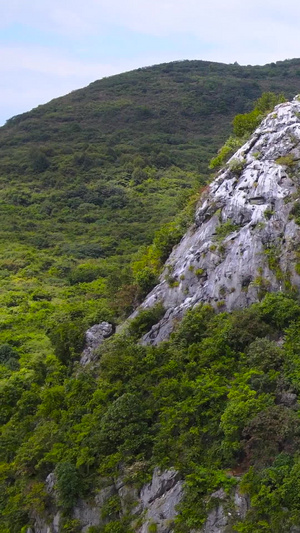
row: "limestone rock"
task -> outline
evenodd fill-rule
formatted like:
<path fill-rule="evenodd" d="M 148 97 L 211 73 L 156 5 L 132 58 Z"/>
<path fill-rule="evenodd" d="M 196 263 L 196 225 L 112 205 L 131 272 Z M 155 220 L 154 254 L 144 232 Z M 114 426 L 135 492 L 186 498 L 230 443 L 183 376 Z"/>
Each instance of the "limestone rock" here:
<path fill-rule="evenodd" d="M 95 351 L 103 342 L 107 338 L 111 336 L 114 332 L 114 326 L 107 322 L 103 322 L 93 326 L 86 331 L 85 340 L 86 345 L 84 350 L 81 356 L 80 363 L 83 367 L 95 359 Z"/>
<path fill-rule="evenodd" d="M 155 468 L 153 474 L 152 481 L 148 484 L 144 486 L 140 494 L 140 498 L 143 504 L 143 507 L 145 507 L 154 500 L 158 498 L 173 487 L 176 483 L 178 479 L 178 472 L 174 469 L 172 469 L 161 472 L 159 468 Z"/>
<path fill-rule="evenodd" d="M 55 486 L 56 480 L 54 472 L 51 472 L 47 477 L 45 481 L 46 491 L 50 494 L 52 495 L 55 494 Z"/>
<path fill-rule="evenodd" d="M 281 104 L 275 108 L 274 112 L 268 115 L 246 144 L 240 148 L 211 184 L 199 203 L 193 225 L 170 255 L 159 283 L 146 298 L 141 307 L 148 308 L 161 301 L 166 309 L 164 317 L 143 338 L 142 343 L 156 344 L 168 337 L 178 321 L 188 309 L 201 302 L 207 303 L 222 311 L 246 307 L 258 300 L 264 291 L 283 291 L 283 279 L 296 287 L 300 288 L 300 277 L 295 270 L 297 247 L 300 243 L 299 227 L 291 215 L 292 210 L 297 204 L 297 191 L 300 184 L 297 171 L 300 167 L 300 102 L 297 97 L 292 102 Z M 282 275 L 278 277 L 268 258 L 272 255 Z M 170 287 L 167 280 L 170 273 L 178 285 Z"/>
<path fill-rule="evenodd" d="M 245 495 L 241 495 L 237 487 L 233 495 L 227 495 L 222 488 L 211 495 L 211 499 L 216 499 L 216 505 L 209 513 L 206 521 L 203 527 L 200 531 L 193 531 L 190 533 L 232 533 L 232 524 L 239 520 L 243 520 L 250 506 L 249 498 Z"/>
<path fill-rule="evenodd" d="M 204 533 L 224 533 L 224 529 L 228 524 L 228 518 L 225 513 L 223 505 L 219 505 L 219 506 L 212 510 L 209 514 L 205 525 L 202 531 Z"/>
<path fill-rule="evenodd" d="M 145 512 L 145 517 L 143 525 L 138 531 L 140 533 L 148 533 L 149 524 L 155 524 L 157 533 L 170 533 L 172 530 L 172 523 L 177 513 L 176 507 L 181 501 L 183 494 L 183 483 L 179 478 L 178 472 L 172 469 L 162 472 L 157 467 L 154 471 L 152 481 L 143 488 L 140 495 L 141 504 L 142 508 Z"/>

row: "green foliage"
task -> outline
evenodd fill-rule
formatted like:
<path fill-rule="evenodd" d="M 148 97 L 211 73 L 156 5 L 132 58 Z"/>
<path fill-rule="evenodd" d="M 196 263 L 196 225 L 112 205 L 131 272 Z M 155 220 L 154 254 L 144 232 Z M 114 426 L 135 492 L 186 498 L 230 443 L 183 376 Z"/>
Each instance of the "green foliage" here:
<path fill-rule="evenodd" d="M 235 135 L 240 138 L 247 135 L 249 136 L 259 125 L 263 117 L 263 116 L 259 109 L 256 108 L 249 113 L 236 115 L 233 121 L 233 130 Z M 270 110 L 274 109 L 272 107 Z"/>
<path fill-rule="evenodd" d="M 19 368 L 19 362 L 18 364 L 19 354 L 8 344 L 4 344 L 0 345 L 0 365 L 4 365 L 8 368 L 12 370 L 18 370 Z"/>
<path fill-rule="evenodd" d="M 57 465 L 55 472 L 57 480 L 56 482 L 56 486 L 58 493 L 59 498 L 59 502 L 63 509 L 67 512 L 71 510 L 75 503 L 80 493 L 80 481 L 77 470 L 72 463 L 66 462 L 62 462 Z"/>
<path fill-rule="evenodd" d="M 153 522 L 149 524 L 148 527 L 148 533 L 157 533 L 157 524 Z"/>
<path fill-rule="evenodd" d="M 120 467 L 127 480 L 144 482 L 155 464 L 165 468 L 174 467 L 184 474 L 186 482 L 186 496 L 181 504 L 175 527 L 176 533 L 182 533 L 202 526 L 213 503 L 210 494 L 222 487 L 229 493 L 236 483 L 234 469 L 248 470 L 253 465 L 255 476 L 245 475 L 245 484 L 254 504 L 245 522 L 235 527 L 255 532 L 254 524 L 264 520 L 272 529 L 276 516 L 280 525 L 286 523 L 277 517 L 285 507 L 290 511 L 283 516 L 297 517 L 299 500 L 290 491 L 292 481 L 277 470 L 276 462 L 284 453 L 296 466 L 300 437 L 297 396 L 300 390 L 300 332 L 299 324 L 300 308 L 297 302 L 280 293 L 267 295 L 263 301 L 241 311 L 216 314 L 210 306 L 200 305 L 187 313 L 169 340 L 157 346 L 142 346 L 135 341 L 158 320 L 163 309 L 145 310 L 132 321 L 133 325 L 99 347 L 99 371 L 76 369 L 73 373 L 53 356 L 36 363 L 30 371 L 19 370 L 4 379 L 0 387 L 2 427 L 0 446 L 3 517 L 0 522 L 2 530 L 14 524 L 16 533 L 27 523 L 32 510 L 47 509 L 47 500 L 41 480 L 54 470 L 56 475 L 56 488 L 66 527 L 78 527 L 66 517 L 79 497 L 87 497 L 99 476 L 105 479 L 120 475 Z M 103 507 L 104 524 L 99 531 L 119 531 L 128 533 L 130 520 L 122 515 L 119 497 L 113 495 Z M 264 476 L 271 468 L 280 481 L 274 502 L 265 504 L 264 515 L 262 505 L 255 503 L 258 496 L 263 499 L 264 486 L 269 486 Z M 285 344 L 279 346 L 275 341 L 282 336 L 285 330 Z M 284 398 L 293 398 L 289 404 Z"/>
<path fill-rule="evenodd" d="M 150 267 L 146 266 L 144 268 L 138 271 L 137 272 L 135 278 L 140 290 L 140 296 L 141 298 L 146 295 L 158 284 L 159 280 L 159 279 L 155 272 Z"/>
<path fill-rule="evenodd" d="M 276 164 L 284 166 L 286 166 L 289 168 L 293 168 L 295 164 L 295 162 L 293 154 L 289 154 L 285 156 L 282 156 L 276 159 Z"/>
<path fill-rule="evenodd" d="M 234 224 L 231 220 L 227 220 L 227 221 L 223 223 L 216 227 L 216 233 L 217 239 L 218 241 L 222 241 L 226 236 L 232 233 L 238 229 L 239 227 L 238 225 Z"/>
<path fill-rule="evenodd" d="M 229 137 L 223 146 L 219 150 L 217 156 L 210 161 L 210 168 L 216 168 L 222 166 L 226 162 L 230 155 L 246 142 L 251 133 L 257 128 L 262 120 L 276 105 L 285 101 L 285 96 L 282 94 L 276 94 L 272 92 L 264 92 L 260 98 L 254 103 L 254 108 L 251 112 L 236 115 L 233 120 L 233 135 Z M 238 162 L 233 161 L 230 166 L 231 170 L 238 172 L 242 171 L 242 165 Z"/>
<path fill-rule="evenodd" d="M 275 106 L 281 103 L 286 101 L 285 96 L 282 94 L 277 95 L 271 92 L 266 92 L 255 102 L 255 106 L 254 110 L 249 113 L 244 114 L 240 114 L 235 117 L 233 121 L 233 125 L 234 133 L 237 137 L 242 137 L 246 135 L 250 135 L 259 125 L 263 117 L 273 110 Z"/>
<path fill-rule="evenodd" d="M 115 495 L 105 501 L 101 509 L 101 518 L 104 519 L 117 517 L 120 515 L 121 511 L 121 503 L 120 499 L 118 495 Z"/>
<path fill-rule="evenodd" d="M 266 210 L 265 208 L 264 215 L 267 220 L 271 220 L 270 219 L 274 214 L 274 210 L 270 208 L 267 208 Z"/>
<path fill-rule="evenodd" d="M 49 167 L 50 163 L 48 159 L 44 153 L 41 150 L 37 149 L 33 149 L 30 154 L 30 158 L 33 171 L 34 171 L 38 173 L 44 172 Z"/>
<path fill-rule="evenodd" d="M 70 361 L 79 356 L 83 348 L 84 344 L 84 327 L 78 322 L 65 322 L 58 325 L 51 330 L 49 334 L 50 339 L 54 348 L 55 353 L 62 363 L 66 364 Z"/>
<path fill-rule="evenodd" d="M 121 522 L 123 521 L 113 521 L 101 528 L 101 533 L 133 533 L 132 529 L 127 526 L 128 525 Z"/>
<path fill-rule="evenodd" d="M 136 317 L 129 322 L 128 329 L 129 334 L 133 336 L 138 339 L 144 334 L 151 329 L 152 326 L 158 322 L 163 316 L 165 311 L 163 306 L 160 302 L 158 304 L 148 309 L 144 309 L 140 310 Z"/>
<path fill-rule="evenodd" d="M 81 525 L 80 520 L 76 519 L 71 519 L 73 520 L 64 520 L 61 530 L 64 533 L 80 533 L 81 529 Z"/>
<path fill-rule="evenodd" d="M 135 341 L 163 316 L 163 308 L 142 311 L 124 330 L 99 348 L 99 367 L 83 371 L 77 364 L 87 327 L 102 320 L 119 321 L 132 310 L 156 282 L 166 258 L 193 219 L 195 201 L 208 179 L 207 163 L 230 133 L 229 123 L 237 113 L 247 113 L 263 90 L 284 91 L 289 98 L 297 92 L 299 60 L 260 67 L 244 67 L 197 61 L 184 61 L 147 68 L 102 80 L 11 120 L 1 129 L 0 196 L 1 205 L 0 266 L 0 424 L 0 528 L 3 533 L 17 533 L 31 526 L 32 516 L 49 512 L 53 505 L 43 483 L 48 474 L 55 470 L 60 507 L 63 516 L 62 531 L 76 532 L 80 525 L 68 515 L 78 497 L 89 498 L 93 489 L 108 478 L 124 475 L 138 484 L 149 480 L 154 465 L 178 468 L 187 481 L 187 491 L 175 526 L 178 532 L 201 527 L 209 507 L 209 495 L 222 486 L 229 492 L 236 479 L 225 469 L 239 467 L 245 461 L 254 465 L 255 476 L 247 481 L 252 499 L 271 492 L 267 470 L 274 468 L 279 480 L 272 504 L 266 503 L 264 516 L 258 503 L 248 524 L 269 523 L 272 531 L 279 509 L 287 507 L 290 521 L 297 523 L 297 490 L 298 460 L 294 445 L 298 444 L 297 405 L 281 407 L 283 394 L 299 394 L 299 307 L 296 301 L 274 294 L 248 311 L 215 315 L 210 306 L 201 306 L 188 313 L 169 341 L 155 347 L 144 347 Z M 120 510 L 117 498 L 107 502 L 107 523 L 97 529 L 103 533 L 131 533 L 130 517 L 115 518 Z M 218 156 L 217 166 L 242 142 L 233 136 Z M 291 477 L 279 465 L 280 449 L 291 458 Z M 277 339 L 286 328 L 284 347 L 276 348 L 270 339 Z M 257 108 L 262 115 L 271 102 L 265 96 Z M 234 228 L 225 226 L 223 239 Z M 247 130 L 248 118 L 239 123 Z"/>
<path fill-rule="evenodd" d="M 235 138 L 237 137 L 230 136 L 219 150 L 217 156 L 213 158 L 210 162 L 209 168 L 213 169 L 221 166 L 225 163 L 232 153 L 236 151 L 241 145 L 242 144 L 240 138 Z"/>
<path fill-rule="evenodd" d="M 242 160 L 238 159 L 232 159 L 229 164 L 229 167 L 232 172 L 238 175 L 240 175 L 245 165 L 245 161 L 243 158 Z"/>

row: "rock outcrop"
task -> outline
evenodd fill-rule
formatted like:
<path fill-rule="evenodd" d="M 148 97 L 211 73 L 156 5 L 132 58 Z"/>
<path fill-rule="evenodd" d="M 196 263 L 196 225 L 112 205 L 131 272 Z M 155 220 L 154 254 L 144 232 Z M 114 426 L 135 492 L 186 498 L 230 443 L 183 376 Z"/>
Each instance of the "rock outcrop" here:
<path fill-rule="evenodd" d="M 105 339 L 110 337 L 114 332 L 114 326 L 108 322 L 101 322 L 100 324 L 96 324 L 87 330 L 85 336 L 85 348 L 81 356 L 80 363 L 83 367 L 95 359 L 95 352 L 98 347 L 102 344 Z"/>
<path fill-rule="evenodd" d="M 183 482 L 179 479 L 178 472 L 172 469 L 162 472 L 157 468 L 155 468 L 152 480 L 149 484 L 144 486 L 140 494 L 141 509 L 144 514 L 144 523 L 137 533 L 148 533 L 150 524 L 155 524 L 157 533 L 170 533 L 172 530 L 172 523 L 177 513 L 176 507 L 181 501 L 183 494 Z"/>
<path fill-rule="evenodd" d="M 155 524 L 157 533 L 172 533 L 172 523 L 177 513 L 176 508 L 183 496 L 183 483 L 175 469 L 166 470 L 162 472 L 155 467 L 151 482 L 144 485 L 139 492 L 134 486 L 124 483 L 121 477 L 97 492 L 89 502 L 79 499 L 72 512 L 72 519 L 79 521 L 81 533 L 87 533 L 90 527 L 104 526 L 108 519 L 103 512 L 105 506 L 113 496 L 120 499 L 121 515 L 131 514 L 133 528 L 139 533 L 148 533 L 150 526 Z M 55 476 L 52 472 L 46 479 L 46 489 L 53 502 L 50 521 L 40 516 L 32 517 L 34 524 L 33 528 L 28 528 L 26 533 L 61 533 L 63 520 L 58 507 L 55 489 Z M 137 525 L 140 521 L 143 525 Z"/>
<path fill-rule="evenodd" d="M 222 488 L 210 495 L 211 502 L 215 504 L 209 513 L 206 522 L 201 530 L 192 532 L 191 533 L 232 533 L 232 525 L 238 520 L 244 519 L 250 506 L 250 502 L 247 496 L 240 494 L 238 488 L 230 495 L 226 494 Z"/>
<path fill-rule="evenodd" d="M 149 308 L 162 301 L 166 311 L 162 320 L 145 335 L 143 342 L 156 344 L 169 336 L 176 322 L 182 317 L 186 310 L 201 302 L 207 303 L 220 310 L 231 310 L 247 306 L 258 300 L 267 291 L 278 291 L 300 287 L 299 269 L 295 270 L 300 239 L 298 226 L 293 215 L 300 214 L 300 204 L 298 200 L 298 188 L 300 184 L 300 102 L 297 96 L 292 102 L 278 105 L 273 112 L 266 117 L 247 143 L 239 149 L 201 197 L 196 213 L 195 222 L 171 254 L 167 262 L 159 284 L 155 287 L 142 304 L 142 308 Z"/>

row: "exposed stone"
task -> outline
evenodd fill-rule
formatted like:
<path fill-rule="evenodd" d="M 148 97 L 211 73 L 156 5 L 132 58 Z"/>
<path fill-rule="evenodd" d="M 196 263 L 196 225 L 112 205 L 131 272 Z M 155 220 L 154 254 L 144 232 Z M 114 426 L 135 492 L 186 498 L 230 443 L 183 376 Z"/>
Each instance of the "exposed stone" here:
<path fill-rule="evenodd" d="M 176 508 L 183 496 L 183 483 L 179 478 L 178 472 L 173 469 L 162 472 L 157 468 L 155 468 L 152 481 L 143 488 L 141 492 L 140 497 L 142 508 L 145 512 L 144 523 L 138 531 L 140 533 L 147 533 L 150 525 L 155 523 L 157 533 L 168 533 L 172 531 L 172 523 L 177 514 Z"/>
<path fill-rule="evenodd" d="M 291 407 L 297 404 L 297 394 L 294 393 L 289 391 L 284 391 L 279 394 L 278 395 L 277 399 L 278 403 L 285 405 L 287 407 Z"/>
<path fill-rule="evenodd" d="M 237 520 L 243 520 L 250 506 L 250 502 L 248 496 L 240 494 L 238 487 L 235 491 L 233 495 L 229 495 L 221 488 L 210 496 L 220 501 L 209 513 L 204 526 L 200 531 L 193 530 L 191 533 L 228 533 L 233 531 L 231 525 Z"/>
<path fill-rule="evenodd" d="M 224 529 L 228 524 L 228 518 L 226 515 L 224 510 L 223 505 L 219 505 L 219 506 L 212 510 L 209 514 L 205 525 L 203 529 L 202 528 L 202 533 L 224 533 Z"/>
<path fill-rule="evenodd" d="M 81 356 L 80 363 L 83 367 L 94 360 L 96 356 L 95 352 L 98 347 L 102 344 L 105 339 L 110 337 L 114 332 L 114 326 L 107 322 L 103 322 L 93 326 L 86 331 L 85 340 L 86 345 L 84 350 Z"/>
<path fill-rule="evenodd" d="M 122 511 L 124 514 L 132 512 L 134 506 L 139 513 L 142 508 L 139 498 L 139 493 L 138 489 L 130 485 L 121 483 L 117 488 L 120 499 Z"/>
<path fill-rule="evenodd" d="M 60 525 L 61 517 L 59 512 L 58 511 L 54 517 L 53 522 L 53 533 L 59 533 L 60 531 Z"/>
<path fill-rule="evenodd" d="M 94 504 L 94 505 L 89 504 L 83 500 L 79 500 L 74 508 L 72 518 L 80 521 L 82 528 L 82 533 L 84 533 L 88 530 L 90 526 L 99 526 L 101 523 L 101 507 Z"/>
<path fill-rule="evenodd" d="M 55 493 L 55 486 L 56 480 L 54 472 L 51 472 L 47 477 L 45 481 L 45 483 L 46 491 L 51 495 Z"/>
<path fill-rule="evenodd" d="M 141 307 L 148 308 L 161 301 L 167 311 L 163 318 L 143 337 L 142 342 L 148 344 L 157 344 L 168 337 L 186 310 L 201 302 L 208 303 L 217 309 L 230 310 L 246 307 L 259 299 L 263 290 L 274 291 L 283 291 L 282 277 L 296 287 L 300 288 L 300 277 L 295 270 L 296 258 L 296 249 L 300 242 L 299 228 L 290 215 L 294 203 L 293 196 L 299 185 L 295 170 L 299 168 L 300 150 L 300 101 L 296 98 L 290 103 L 279 104 L 274 112 L 266 117 L 247 143 L 241 147 L 212 183 L 199 203 L 195 218 L 195 224 L 186 234 L 170 255 L 159 283 L 146 298 Z M 277 259 L 282 275 L 278 277 L 268 262 L 267 250 L 280 250 Z M 279 158 L 292 153 L 294 159 L 293 170 L 281 163 Z M 179 281 L 178 286 L 170 287 L 165 277 L 171 268 L 173 278 Z M 233 163 L 236 159 L 244 164 L 242 171 L 235 174 Z M 205 276 L 197 276 L 197 271 L 205 272 Z"/>
<path fill-rule="evenodd" d="M 161 472 L 159 468 L 155 468 L 153 474 L 152 481 L 143 487 L 140 494 L 140 498 L 144 507 L 147 507 L 147 505 L 164 494 L 164 493 L 173 488 L 178 480 L 178 472 L 174 469 L 172 469 Z"/>
<path fill-rule="evenodd" d="M 96 496 L 95 497 L 95 501 L 96 505 L 100 508 L 102 507 L 106 500 L 113 496 L 117 491 L 115 485 L 108 485 L 110 486 L 104 488 L 97 492 Z"/>
<path fill-rule="evenodd" d="M 234 498 L 235 510 L 237 515 L 239 519 L 245 519 L 248 509 L 249 511 L 250 505 L 250 500 L 248 496 L 240 493 L 237 489 L 235 492 Z"/>
<path fill-rule="evenodd" d="M 211 494 L 211 498 L 216 498 L 220 500 L 225 500 L 227 497 L 227 495 L 223 488 L 220 489 Z"/>

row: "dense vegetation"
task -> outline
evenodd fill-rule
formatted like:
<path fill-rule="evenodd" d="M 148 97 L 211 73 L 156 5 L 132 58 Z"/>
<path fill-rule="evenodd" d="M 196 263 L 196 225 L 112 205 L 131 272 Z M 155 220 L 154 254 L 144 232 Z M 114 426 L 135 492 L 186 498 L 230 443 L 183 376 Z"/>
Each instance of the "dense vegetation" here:
<path fill-rule="evenodd" d="M 238 465 L 245 472 L 244 487 L 253 496 L 254 511 L 240 531 L 261 531 L 281 531 L 291 523 L 298 523 L 297 497 L 288 498 L 282 487 L 296 486 L 297 460 L 297 404 L 286 406 L 280 398 L 298 393 L 298 324 L 300 309 L 297 302 L 278 295 L 242 313 L 215 315 L 209 307 L 201 307 L 189 313 L 171 340 L 156 348 L 144 348 L 135 342 L 162 310 L 141 314 L 123 335 L 116 337 L 102 349 L 99 368 L 82 371 L 77 364 L 87 326 L 103 320 L 122 321 L 156 282 L 159 268 L 192 219 L 195 199 L 209 178 L 208 162 L 228 136 L 233 115 L 249 112 L 262 91 L 271 90 L 290 98 L 299 91 L 300 59 L 258 67 L 245 67 L 197 61 L 185 61 L 152 67 L 105 79 L 11 120 L 0 131 L 0 223 L 0 388 L 1 402 L 0 473 L 1 532 L 18 533 L 29 523 L 32 512 L 45 512 L 51 504 L 43 483 L 47 474 L 55 469 L 61 508 L 65 515 L 65 531 L 76 532 L 76 525 L 69 522 L 68 514 L 76 498 L 99 488 L 100 480 L 124 471 L 132 483 L 143 483 L 155 465 L 178 467 L 190 487 L 176 526 L 178 533 L 200 525 L 206 513 L 205 497 L 221 485 L 230 490 L 236 477 L 227 473 Z M 118 502 L 112 502 L 106 514 L 116 525 L 107 525 L 106 532 L 128 532 L 127 520 L 118 521 Z M 259 443 L 266 441 L 263 430 L 278 434 L 264 453 Z M 285 347 L 273 344 L 287 330 Z M 239 118 L 234 125 L 245 130 L 245 119 Z M 270 355 L 264 368 L 261 353 Z M 196 512 L 193 498 L 203 502 Z"/>
<path fill-rule="evenodd" d="M 147 68 L 101 80 L 23 115 L 12 118 L 0 131 L 1 154 L 0 165 L 0 251 L 0 294 L 1 314 L 0 344 L 8 344 L 22 357 L 22 365 L 32 357 L 53 353 L 53 338 L 71 328 L 78 328 L 78 343 L 69 349 L 76 358 L 81 347 L 80 337 L 88 326 L 103 319 L 115 321 L 127 315 L 156 282 L 159 267 L 192 219 L 193 205 L 174 222 L 174 217 L 185 206 L 188 199 L 203 186 L 208 177 L 207 164 L 230 132 L 230 123 L 236 113 L 248 112 L 263 90 L 283 92 L 288 99 L 299 90 L 300 60 L 293 60 L 260 67 L 245 67 L 198 61 L 183 61 Z M 159 229 L 150 257 L 144 254 L 142 247 L 150 244 Z"/>
<path fill-rule="evenodd" d="M 230 156 L 235 152 L 247 141 L 249 137 L 259 125 L 265 116 L 273 110 L 275 106 L 286 101 L 286 100 L 283 94 L 276 95 L 274 92 L 264 92 L 260 98 L 255 103 L 254 109 L 250 112 L 236 115 L 233 120 L 233 132 L 219 150 L 217 155 L 210 161 L 209 168 L 217 168 L 225 165 Z M 238 161 L 231 161 L 230 166 L 238 165 L 242 164 Z M 237 167 L 235 170 L 239 170 Z"/>
<path fill-rule="evenodd" d="M 99 352 L 99 368 L 79 369 L 70 377 L 67 362 L 53 356 L 38 360 L 27 369 L 11 371 L 14 353 L 1 351 L 2 364 L 1 413 L 2 428 L 1 447 L 1 497 L 3 512 L 0 524 L 2 533 L 17 533 L 28 523 L 33 512 L 46 513 L 51 504 L 51 498 L 45 491 L 43 480 L 52 471 L 56 472 L 60 507 L 64 514 L 66 531 L 77 531 L 68 515 L 78 496 L 87 497 L 101 486 L 102 480 L 123 474 L 129 483 L 139 485 L 146 480 L 156 464 L 162 467 L 175 466 L 187 481 L 186 497 L 175 525 L 175 532 L 185 533 L 201 525 L 211 504 L 209 495 L 221 486 L 229 492 L 237 485 L 240 475 L 244 474 L 240 487 L 251 495 L 252 507 L 244 523 L 236 522 L 235 531 L 251 533 L 288 531 L 291 526 L 300 524 L 299 491 L 299 449 L 300 429 L 298 397 L 300 392 L 300 304 L 282 294 L 266 296 L 262 302 L 240 312 L 215 314 L 211 307 L 201 305 L 188 312 L 170 340 L 156 347 L 147 347 L 137 344 L 138 337 L 161 310 L 143 311 L 131 324 L 128 330 L 108 341 Z M 115 495 L 106 505 L 107 526 L 92 531 L 110 531 L 130 532 L 130 516 L 119 518 L 120 503 Z"/>

